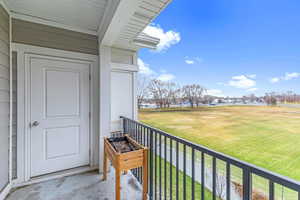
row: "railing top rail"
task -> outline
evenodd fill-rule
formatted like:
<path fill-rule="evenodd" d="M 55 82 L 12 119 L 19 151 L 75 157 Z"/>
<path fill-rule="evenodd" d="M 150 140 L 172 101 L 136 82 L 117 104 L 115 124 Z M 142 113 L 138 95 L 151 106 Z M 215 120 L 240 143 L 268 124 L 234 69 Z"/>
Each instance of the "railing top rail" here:
<path fill-rule="evenodd" d="M 126 117 L 121 116 L 120 118 L 133 122 L 151 130 L 152 131 L 162 135 L 175 141 L 190 147 L 201 152 L 203 152 L 209 155 L 217 158 L 224 161 L 241 168 L 249 170 L 252 173 L 260 176 L 270 180 L 274 182 L 289 188 L 297 191 L 300 192 L 300 182 L 292 179 L 270 171 L 252 164 L 246 162 L 224 154 L 213 150 L 206 147 L 189 141 L 173 135 L 167 133 L 159 129 L 152 127 L 148 125 L 131 119 Z"/>

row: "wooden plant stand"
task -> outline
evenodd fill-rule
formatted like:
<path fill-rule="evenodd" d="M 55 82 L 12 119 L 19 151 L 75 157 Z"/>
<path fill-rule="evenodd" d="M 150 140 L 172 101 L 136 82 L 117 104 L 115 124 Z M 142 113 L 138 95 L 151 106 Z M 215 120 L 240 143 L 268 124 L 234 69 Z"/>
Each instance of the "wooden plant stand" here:
<path fill-rule="evenodd" d="M 147 200 L 148 186 L 148 148 L 145 147 L 137 143 L 137 142 L 127 135 L 122 137 L 112 138 L 104 138 L 104 153 L 103 176 L 103 180 L 107 180 L 107 167 L 108 163 L 107 160 L 109 159 L 115 169 L 116 182 L 115 185 L 116 200 L 120 200 L 120 190 L 121 188 L 120 183 L 121 173 L 133 169 L 140 167 L 143 167 L 143 200 Z M 114 141 L 116 142 L 125 140 L 130 144 L 125 148 L 119 148 L 115 145 Z"/>

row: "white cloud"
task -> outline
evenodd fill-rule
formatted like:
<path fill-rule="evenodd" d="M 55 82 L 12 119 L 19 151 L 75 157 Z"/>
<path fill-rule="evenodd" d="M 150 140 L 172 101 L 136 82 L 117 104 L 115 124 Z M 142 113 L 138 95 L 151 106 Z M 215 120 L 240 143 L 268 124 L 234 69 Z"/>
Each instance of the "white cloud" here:
<path fill-rule="evenodd" d="M 186 64 L 190 64 L 190 65 L 195 63 L 195 61 L 187 59 L 185 60 Z"/>
<path fill-rule="evenodd" d="M 287 81 L 290 80 L 295 79 L 300 77 L 300 73 L 295 72 L 291 73 L 286 72 L 284 76 L 280 77 L 274 77 L 270 79 L 271 84 L 272 83 L 276 83 L 283 80 Z"/>
<path fill-rule="evenodd" d="M 251 75 L 247 75 L 247 77 L 254 79 L 255 79 L 257 75 L 255 74 L 249 74 Z"/>
<path fill-rule="evenodd" d="M 244 75 L 239 75 L 241 76 L 236 76 L 232 77 L 232 78 L 228 83 L 228 85 L 234 87 L 243 89 L 247 89 L 251 88 L 256 85 L 256 81 L 255 81 L 252 79 Z"/>
<path fill-rule="evenodd" d="M 175 77 L 173 74 L 162 74 L 158 76 L 157 79 L 163 81 L 170 81 L 176 78 Z"/>
<path fill-rule="evenodd" d="M 274 77 L 270 79 L 271 84 L 272 83 L 276 83 L 280 81 L 280 78 L 276 77 Z"/>
<path fill-rule="evenodd" d="M 207 95 L 216 96 L 224 96 L 223 92 L 221 90 L 217 89 L 210 89 L 206 91 Z"/>
<path fill-rule="evenodd" d="M 162 81 L 170 81 L 174 79 L 175 79 L 175 75 L 169 73 L 164 69 L 159 70 L 159 72 L 157 72 L 151 69 L 149 65 L 150 64 L 145 63 L 142 59 L 138 58 L 139 74 L 149 77 L 150 79 L 155 78 Z"/>
<path fill-rule="evenodd" d="M 248 89 L 247 90 L 247 91 L 252 92 L 257 91 L 259 89 L 257 88 L 250 88 Z"/>
<path fill-rule="evenodd" d="M 139 73 L 144 75 L 149 76 L 154 75 L 155 73 L 150 67 L 147 63 L 145 63 L 142 59 L 138 58 Z"/>
<path fill-rule="evenodd" d="M 199 57 L 189 58 L 187 55 L 185 58 L 185 63 L 191 65 L 197 63 L 202 63 L 203 61 L 203 59 Z"/>
<path fill-rule="evenodd" d="M 300 76 L 300 73 L 294 72 L 292 73 L 285 73 L 285 77 L 284 75 L 283 80 L 289 80 L 297 78 Z"/>
<path fill-rule="evenodd" d="M 160 40 L 159 45 L 158 43 L 157 49 L 156 51 L 160 52 L 169 48 L 173 45 L 177 44 L 181 40 L 180 33 L 172 30 L 165 31 L 158 25 L 154 24 L 150 24 L 145 28 L 144 32 L 149 35 L 153 37 L 159 38 Z"/>

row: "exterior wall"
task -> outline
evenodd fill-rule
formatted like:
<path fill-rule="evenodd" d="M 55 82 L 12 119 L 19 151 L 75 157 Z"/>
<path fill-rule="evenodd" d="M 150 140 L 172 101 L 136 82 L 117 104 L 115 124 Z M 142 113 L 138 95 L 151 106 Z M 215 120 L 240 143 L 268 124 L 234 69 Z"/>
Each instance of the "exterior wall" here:
<path fill-rule="evenodd" d="M 134 108 L 133 100 L 134 96 L 133 86 L 134 80 L 134 73 L 136 72 L 129 72 L 118 70 L 112 70 L 111 75 L 111 130 L 112 132 L 119 131 L 121 130 L 120 121 L 120 116 L 125 116 L 131 118 L 133 118 Z"/>
<path fill-rule="evenodd" d="M 122 49 L 112 48 L 111 51 L 111 62 L 117 63 L 130 64 L 134 64 L 135 61 L 134 60 L 135 52 Z"/>
<path fill-rule="evenodd" d="M 135 86 L 137 69 L 136 62 L 137 64 L 136 52 L 121 49 L 117 49 L 113 48 L 111 51 L 111 112 L 111 131 L 113 132 L 121 130 L 120 116 L 124 116 L 135 119 L 136 117 L 136 102 L 135 104 L 136 99 Z"/>
<path fill-rule="evenodd" d="M 77 52 L 98 55 L 98 38 L 97 36 L 81 33 L 59 28 L 49 26 L 30 22 L 17 19 L 12 19 L 12 41 L 18 43 L 57 49 Z"/>
<path fill-rule="evenodd" d="M 12 71 L 14 85 L 13 92 L 13 102 L 16 102 L 18 97 L 17 107 L 13 103 L 13 112 L 12 118 L 17 117 L 17 120 L 13 120 L 13 126 L 12 133 L 13 137 L 12 144 L 13 148 L 12 149 L 12 175 L 14 179 L 14 185 L 21 185 L 30 179 L 30 168 L 26 167 L 30 160 L 26 159 L 30 156 L 29 147 L 25 142 L 27 138 L 25 132 L 28 131 L 28 126 L 25 125 L 30 123 L 25 117 L 28 106 L 25 98 L 27 94 L 27 91 L 24 84 L 25 79 L 28 80 L 27 71 L 29 64 L 30 63 L 24 62 L 26 58 L 30 59 L 30 56 L 38 54 L 69 59 L 75 59 L 83 60 L 90 63 L 91 67 L 91 89 L 92 94 L 91 101 L 91 112 L 93 118 L 91 122 L 91 148 L 91 167 L 97 167 L 99 158 L 98 145 L 99 147 L 99 99 L 99 73 L 98 56 L 59 50 L 20 44 L 12 44 Z M 14 93 L 17 89 L 17 97 Z M 17 136 L 15 128 L 17 125 Z M 13 69 L 17 66 L 17 70 Z M 16 111 L 19 115 L 15 115 Z M 18 79 L 15 79 L 16 75 Z M 17 165 L 15 164 L 17 159 Z"/>
<path fill-rule="evenodd" d="M 10 49 L 9 28 L 10 30 L 9 21 L 9 16 L 0 3 L 0 157 L 1 161 L 0 174 L 0 192 L 9 182 L 9 134 L 10 112 Z"/>
<path fill-rule="evenodd" d="M 12 95 L 13 93 L 12 100 L 12 177 L 13 179 L 17 178 L 17 52 L 12 52 Z"/>
<path fill-rule="evenodd" d="M 86 34 L 68 30 L 49 26 L 30 22 L 17 19 L 12 19 L 12 42 L 55 49 L 64 50 L 95 55 L 98 55 L 99 50 L 98 47 L 98 37 L 93 35 Z M 17 109 L 17 52 L 12 52 L 12 64 L 13 86 L 13 100 L 12 125 L 12 178 L 16 179 L 18 175 L 17 172 Z M 0 38 L 2 32 L 0 29 Z M 1 46 L 1 37 L 0 39 L 0 48 Z M 0 67 L 0 75 L 1 73 L 1 65 Z M 1 91 L 0 93 L 0 101 L 1 99 Z M 2 18 L 1 17 L 0 22 L 1 23 Z"/>

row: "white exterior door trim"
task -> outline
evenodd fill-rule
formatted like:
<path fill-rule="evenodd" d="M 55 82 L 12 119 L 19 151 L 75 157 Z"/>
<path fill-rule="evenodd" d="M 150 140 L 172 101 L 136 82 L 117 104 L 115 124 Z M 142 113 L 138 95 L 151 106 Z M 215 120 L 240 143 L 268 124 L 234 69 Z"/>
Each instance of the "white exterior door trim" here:
<path fill-rule="evenodd" d="M 30 173 L 31 172 L 30 165 L 30 141 L 29 137 L 30 129 L 29 125 L 30 123 L 29 119 L 30 114 L 29 99 L 30 96 L 29 91 L 29 61 L 31 57 L 38 57 L 45 58 L 49 57 L 64 61 L 65 60 L 70 61 L 70 59 L 80 63 L 90 64 L 90 92 L 89 90 L 90 98 L 90 124 L 89 128 L 90 132 L 90 167 L 94 168 L 98 166 L 99 153 L 98 155 L 99 145 L 98 139 L 99 137 L 98 116 L 98 105 L 99 88 L 98 83 L 99 77 L 98 68 L 98 56 L 80 53 L 66 51 L 20 44 L 16 43 L 12 43 L 12 50 L 17 52 L 18 86 L 17 93 L 18 98 L 17 102 L 18 112 L 17 141 L 17 179 L 12 183 L 17 185 L 21 183 L 29 182 L 31 180 Z"/>

